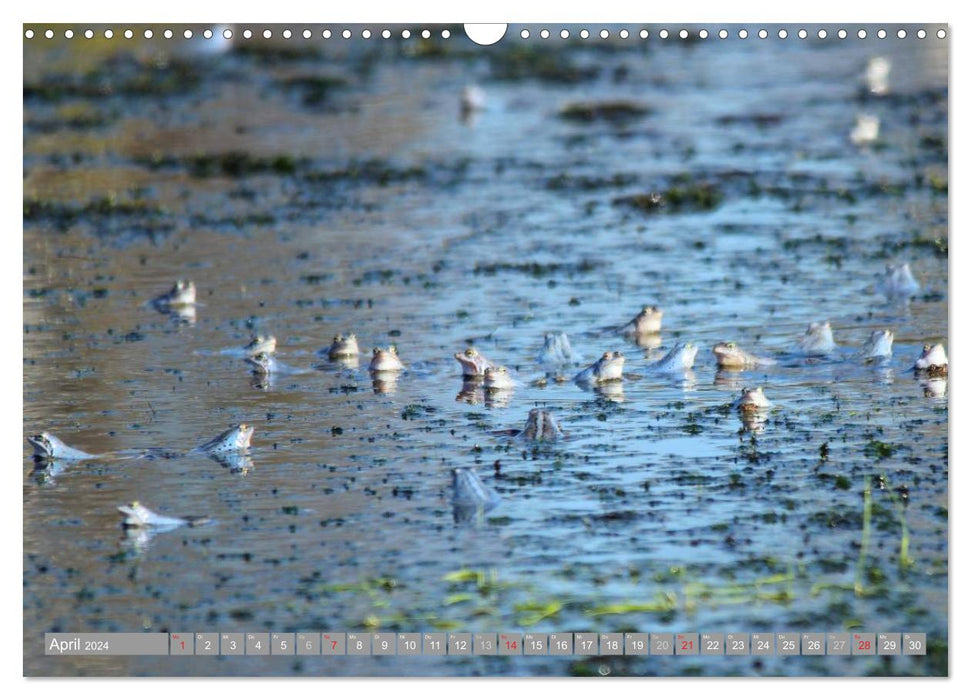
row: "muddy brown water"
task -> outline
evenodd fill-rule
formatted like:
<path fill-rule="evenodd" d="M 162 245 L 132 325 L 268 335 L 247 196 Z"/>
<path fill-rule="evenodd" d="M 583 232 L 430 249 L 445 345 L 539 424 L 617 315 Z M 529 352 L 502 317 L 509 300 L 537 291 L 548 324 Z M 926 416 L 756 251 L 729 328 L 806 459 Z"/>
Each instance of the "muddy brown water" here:
<path fill-rule="evenodd" d="M 24 157 L 24 434 L 45 430 L 90 453 L 142 447 L 191 448 L 240 420 L 255 425 L 250 467 L 238 473 L 202 456 L 36 468 L 24 446 L 24 670 L 28 675 L 331 674 L 586 674 L 606 665 L 615 674 L 941 674 L 947 672 L 948 412 L 946 380 L 929 385 L 908 371 L 924 342 L 947 342 L 947 55 L 945 42 L 740 41 L 519 53 L 504 45 L 488 52 L 457 38 L 452 43 L 314 44 L 315 53 L 233 50 L 217 56 L 162 54 L 158 43 L 29 44 L 25 48 Z M 660 658 L 280 659 L 48 658 L 40 650 L 44 631 L 309 631 L 910 631 L 927 633 L 932 653 L 925 657 Z M 627 379 L 611 392 L 548 381 L 535 359 L 549 330 L 566 332 L 586 365 L 608 349 L 625 352 Z M 364 348 L 395 343 L 408 369 L 391 385 L 375 384 L 365 369 L 328 364 L 315 354 L 337 332 L 355 332 Z M 515 372 L 520 384 L 507 398 L 464 393 L 455 354 L 470 343 Z M 117 506 L 135 499 L 167 515 L 210 515 L 212 524 L 137 539 L 122 532 Z M 448 472 L 472 465 L 503 502 L 480 519 L 455 520 Z M 240 358 L 218 352 L 243 345 L 255 331 L 278 337 L 278 360 L 302 371 L 258 385 Z M 180 323 L 145 304 L 178 278 L 194 279 L 200 293 L 195 323 Z M 629 320 L 646 303 L 666 311 L 658 347 L 646 349 L 601 328 Z M 570 438 L 535 448 L 500 433 L 521 426 L 536 405 L 554 412 Z M 923 289 L 910 304 L 890 304 L 874 290 L 885 264 L 909 261 Z M 840 351 L 830 360 L 808 361 L 787 355 L 809 321 L 830 320 Z M 781 364 L 741 373 L 716 372 L 710 347 L 729 338 Z M 729 405 L 743 386 L 762 385 L 775 406 L 763 428 L 748 431 Z M 653 377 L 645 368 L 679 340 L 701 347 L 693 373 L 683 377 Z M 622 100 L 646 112 L 578 121 L 560 116 L 567 105 Z M 869 367 L 852 356 L 873 329 L 895 332 L 893 360 Z M 874 54 L 892 58 L 889 95 L 866 95 L 861 75 Z M 678 188 L 689 203 L 648 212 L 623 204 L 622 197 Z M 858 148 L 847 138 L 860 112 L 880 117 L 880 141 Z M 473 82 L 486 90 L 487 108 L 463 121 L 458 110 L 460 90 Z M 691 200 L 707 186 L 715 201 Z"/>

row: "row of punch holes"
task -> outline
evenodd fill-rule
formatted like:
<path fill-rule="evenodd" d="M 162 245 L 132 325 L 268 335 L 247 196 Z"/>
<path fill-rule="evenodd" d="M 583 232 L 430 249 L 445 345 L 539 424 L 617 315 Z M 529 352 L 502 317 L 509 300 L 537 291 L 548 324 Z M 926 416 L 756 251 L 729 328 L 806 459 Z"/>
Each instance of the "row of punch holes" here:
<path fill-rule="evenodd" d="M 685 40 L 694 38 L 688 30 L 672 31 L 663 28 L 657 32 L 657 38 L 664 39 L 676 37 Z M 233 39 L 234 29 L 204 29 L 200 35 L 206 39 L 212 39 L 219 32 L 224 39 Z M 725 28 L 711 34 L 707 29 L 697 30 L 696 38 L 704 39 L 714 36 L 725 40 L 732 34 Z M 355 35 L 349 28 L 337 33 L 325 28 L 320 35 L 324 40 L 339 36 L 345 39 L 350 39 Z M 298 35 L 310 40 L 315 34 L 307 28 L 300 33 L 286 28 L 279 33 L 286 40 Z M 377 33 L 363 28 L 358 36 L 365 39 L 376 37 Z M 633 35 L 628 29 L 621 29 L 615 33 L 620 39 L 628 39 Z M 250 29 L 244 29 L 239 34 L 246 40 L 258 35 Z M 548 39 L 555 34 L 545 28 L 538 31 L 540 39 Z M 766 39 L 771 35 L 767 29 L 760 29 L 754 34 L 760 39 Z M 807 39 L 812 34 L 804 28 L 795 33 L 799 39 Z M 176 34 L 170 29 L 161 30 L 161 37 L 171 40 Z M 589 39 L 592 33 L 585 28 L 576 33 L 580 39 Z M 402 29 L 399 34 L 401 39 L 410 39 L 414 33 L 408 29 Z M 825 28 L 815 31 L 816 38 L 825 39 L 830 35 Z M 635 33 L 640 39 L 648 39 L 651 33 L 645 28 Z M 739 29 L 736 36 L 741 40 L 750 37 L 748 29 Z M 79 34 L 88 40 L 94 38 L 95 31 L 88 29 Z M 789 37 L 788 29 L 779 29 L 776 36 L 781 40 Z M 32 39 L 40 35 L 32 29 L 27 29 L 24 34 L 25 38 Z M 572 36 L 569 30 L 561 29 L 557 35 L 562 39 L 568 39 Z M 602 28 L 598 34 L 601 39 L 610 39 L 611 31 Z M 886 29 L 878 29 L 875 33 L 876 38 L 883 39 L 889 35 Z M 41 36 L 52 40 L 55 35 L 54 29 L 46 29 Z M 834 33 L 841 40 L 851 35 L 843 28 Z M 391 39 L 394 35 L 390 29 L 380 31 L 381 38 Z M 143 36 L 147 39 L 153 39 L 156 33 L 151 29 L 144 29 Z M 136 33 L 131 29 L 126 29 L 121 34 L 127 39 L 132 39 Z M 264 39 L 271 39 L 274 35 L 272 30 L 266 28 L 261 34 Z M 860 39 L 868 38 L 868 31 L 860 28 L 855 35 Z M 529 39 L 531 35 L 530 29 L 522 29 L 519 33 L 520 38 Z M 904 28 L 896 32 L 897 39 L 905 39 L 909 34 Z M 113 39 L 116 34 L 110 28 L 103 31 L 104 38 Z M 194 37 L 192 29 L 185 29 L 181 34 L 186 40 Z M 431 39 L 432 32 L 426 28 L 419 33 L 423 39 Z M 919 29 L 914 34 L 919 39 L 927 38 L 927 30 Z M 444 40 L 452 37 L 449 29 L 441 29 L 440 35 Z M 66 29 L 63 36 L 68 39 L 74 38 L 75 32 L 71 29 Z M 940 40 L 946 38 L 947 32 L 942 28 L 935 33 Z"/>

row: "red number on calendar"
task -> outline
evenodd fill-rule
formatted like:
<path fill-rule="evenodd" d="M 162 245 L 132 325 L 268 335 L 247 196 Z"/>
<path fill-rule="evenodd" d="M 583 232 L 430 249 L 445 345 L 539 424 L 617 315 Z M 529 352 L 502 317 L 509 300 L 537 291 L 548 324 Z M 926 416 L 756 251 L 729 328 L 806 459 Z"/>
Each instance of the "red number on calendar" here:
<path fill-rule="evenodd" d="M 332 646 L 332 650 L 336 649 L 337 641 L 338 640 L 334 640 L 331 642 Z"/>
<path fill-rule="evenodd" d="M 517 643 L 516 641 L 506 641 L 506 648 L 508 649 L 512 649 L 514 650 L 518 648 Z"/>
<path fill-rule="evenodd" d="M 681 650 L 693 650 L 693 640 L 682 640 L 681 645 Z"/>
<path fill-rule="evenodd" d="M 871 647 L 871 642 L 868 640 L 860 640 L 858 646 L 858 650 L 869 650 Z"/>

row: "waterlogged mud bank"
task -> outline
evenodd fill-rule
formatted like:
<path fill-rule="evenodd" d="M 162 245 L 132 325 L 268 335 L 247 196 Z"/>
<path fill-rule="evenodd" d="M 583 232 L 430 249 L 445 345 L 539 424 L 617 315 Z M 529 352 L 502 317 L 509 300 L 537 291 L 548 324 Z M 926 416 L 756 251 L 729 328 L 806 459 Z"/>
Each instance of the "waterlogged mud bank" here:
<path fill-rule="evenodd" d="M 868 94 L 862 76 L 880 44 L 827 42 L 550 49 L 512 47 L 484 55 L 470 44 L 414 40 L 362 48 L 363 42 L 235 45 L 219 55 L 163 54 L 164 44 L 96 42 L 24 53 L 24 434 L 49 431 L 87 453 L 200 444 L 236 421 L 255 425 L 251 462 L 236 470 L 201 456 L 36 468 L 24 448 L 24 649 L 27 674 L 576 674 L 741 674 L 943 674 L 947 672 L 948 383 L 909 371 L 925 343 L 947 343 L 947 56 L 937 44 L 901 42 L 886 95 Z M 464 659 L 190 659 L 46 659 L 38 646 L 44 631 L 518 630 L 546 631 L 912 631 L 928 633 L 927 657 Z M 160 513 L 205 515 L 209 525 L 140 537 L 122 532 L 117 506 L 137 500 Z M 451 468 L 472 466 L 502 502 L 476 519 L 460 518 L 452 504 Z M 472 344 L 518 380 L 511 393 L 464 385 L 454 354 Z M 277 336 L 277 359 L 293 370 L 261 378 L 232 353 L 258 332 Z M 588 389 L 566 380 L 609 350 L 625 353 L 624 381 Z M 199 298 L 194 318 L 160 312 L 146 303 L 181 277 L 195 281 Z M 909 303 L 889 303 L 878 287 L 885 265 L 908 261 L 922 287 Z M 830 358 L 806 360 L 791 353 L 809 322 L 831 322 L 839 350 Z M 709 348 L 728 339 L 779 363 L 738 372 L 719 371 Z M 512 438 L 537 405 L 554 413 L 567 437 L 549 443 Z M 567 332 L 577 361 L 556 375 L 537 363 L 545 332 Z M 665 309 L 661 334 L 636 340 L 611 331 L 652 303 Z M 693 370 L 673 376 L 649 368 L 679 341 L 700 346 Z M 774 407 L 762 420 L 748 422 L 731 405 L 745 387 L 763 386 Z M 395 344 L 407 370 L 392 378 L 369 375 L 370 347 Z M 896 334 L 890 361 L 863 364 L 853 353 L 876 329 Z M 337 334 L 352 332 L 365 352 L 358 362 L 331 362 L 317 353 Z M 855 145 L 850 136 L 860 112 L 879 116 L 877 140 Z M 461 92 L 474 83 L 485 91 L 485 108 L 462 115 Z"/>

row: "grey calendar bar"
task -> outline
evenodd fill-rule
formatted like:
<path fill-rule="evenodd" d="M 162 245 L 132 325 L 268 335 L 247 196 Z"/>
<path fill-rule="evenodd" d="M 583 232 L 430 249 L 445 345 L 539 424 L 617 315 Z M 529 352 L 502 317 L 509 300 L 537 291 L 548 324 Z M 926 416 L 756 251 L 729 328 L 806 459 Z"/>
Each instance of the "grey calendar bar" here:
<path fill-rule="evenodd" d="M 83 656 L 163 655 L 168 656 L 357 656 L 507 656 L 520 657 L 543 656 L 720 656 L 724 657 L 775 656 L 926 656 L 926 634 L 913 632 L 675 632 L 630 632 L 626 633 L 564 632 L 543 633 L 529 632 L 427 632 L 308 632 L 292 633 L 266 632 L 190 632 L 165 633 L 44 633 L 45 655 Z"/>
<path fill-rule="evenodd" d="M 165 633 L 45 633 L 45 654 L 63 656 L 105 656 L 128 655 L 169 655 L 169 634 Z"/>

